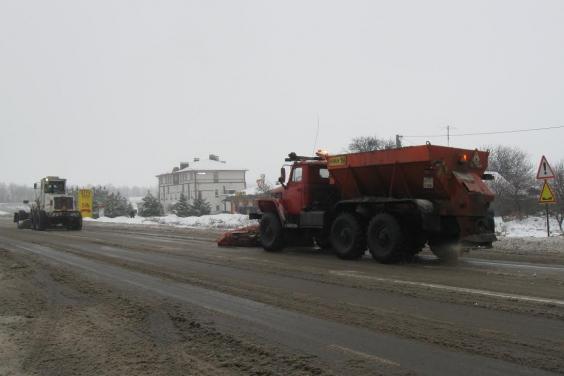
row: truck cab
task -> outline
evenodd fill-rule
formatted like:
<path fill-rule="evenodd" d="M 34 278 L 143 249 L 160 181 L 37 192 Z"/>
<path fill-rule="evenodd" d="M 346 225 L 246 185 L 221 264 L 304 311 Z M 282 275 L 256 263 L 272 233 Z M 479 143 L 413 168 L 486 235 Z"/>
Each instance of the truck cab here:
<path fill-rule="evenodd" d="M 67 194 L 66 186 L 66 179 L 60 178 L 56 176 L 47 176 L 34 184 L 35 194 L 35 200 L 32 202 L 30 216 L 32 228 L 38 230 L 44 230 L 49 227 L 60 225 L 73 230 L 80 230 L 82 227 L 82 218 L 80 213 L 75 207 L 74 196 Z"/>
<path fill-rule="evenodd" d="M 305 211 L 327 209 L 328 199 L 331 190 L 329 174 L 326 161 L 322 160 L 303 160 L 301 161 L 295 161 L 291 166 L 289 177 L 281 193 L 281 201 L 288 217 L 298 216 Z M 284 174 L 281 176 L 282 184 L 286 180 Z M 284 168 L 280 171 L 286 171 Z"/>

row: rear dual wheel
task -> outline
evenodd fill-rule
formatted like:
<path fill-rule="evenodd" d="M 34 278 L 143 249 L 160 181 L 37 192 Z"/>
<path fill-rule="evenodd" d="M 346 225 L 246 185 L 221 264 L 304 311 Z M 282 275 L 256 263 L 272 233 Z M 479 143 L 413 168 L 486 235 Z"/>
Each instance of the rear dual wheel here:
<path fill-rule="evenodd" d="M 73 230 L 77 231 L 82 230 L 83 220 L 82 222 L 82 217 L 79 217 L 75 220 L 68 226 L 67 227 L 68 230 Z"/>
<path fill-rule="evenodd" d="M 369 223 L 367 231 L 367 241 L 369 250 L 373 258 L 378 261 L 384 263 L 389 263 L 399 260 L 405 253 L 407 256 L 405 241 L 401 228 L 398 222 L 392 215 L 385 213 L 380 213 L 373 217 Z"/>

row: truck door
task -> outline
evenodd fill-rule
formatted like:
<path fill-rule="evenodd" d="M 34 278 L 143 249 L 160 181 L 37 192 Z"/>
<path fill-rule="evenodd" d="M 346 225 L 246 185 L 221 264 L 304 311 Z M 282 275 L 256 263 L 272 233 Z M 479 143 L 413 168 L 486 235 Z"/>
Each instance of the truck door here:
<path fill-rule="evenodd" d="M 301 166 L 297 166 L 292 169 L 291 175 L 284 193 L 285 194 L 284 201 L 284 205 L 288 215 L 299 215 L 303 207 L 304 192 L 303 185 L 303 170 Z"/>

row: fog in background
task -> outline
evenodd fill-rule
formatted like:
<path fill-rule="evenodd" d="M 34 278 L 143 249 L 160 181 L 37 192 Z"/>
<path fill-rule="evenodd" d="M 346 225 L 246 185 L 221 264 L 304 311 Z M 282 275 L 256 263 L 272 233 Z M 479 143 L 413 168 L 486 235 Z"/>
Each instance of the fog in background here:
<path fill-rule="evenodd" d="M 0 0 L 0 181 L 31 184 L 43 175 L 58 175 L 68 178 L 71 184 L 156 185 L 155 175 L 170 170 L 178 162 L 215 153 L 232 164 L 249 169 L 248 182 L 252 184 L 261 172 L 274 180 L 287 153 L 311 154 L 314 147 L 318 116 L 321 123 L 316 147 L 341 152 L 354 136 L 434 135 L 445 133 L 446 124 L 454 127 L 452 134 L 564 125 L 564 1 L 344 1 L 50 1 Z M 545 153 L 551 162 L 564 158 L 564 128 L 553 131 L 486 136 L 452 137 L 451 146 L 473 147 L 500 143 L 525 148 L 535 162 Z M 446 137 L 404 138 L 406 146 L 429 141 L 446 145 Z"/>

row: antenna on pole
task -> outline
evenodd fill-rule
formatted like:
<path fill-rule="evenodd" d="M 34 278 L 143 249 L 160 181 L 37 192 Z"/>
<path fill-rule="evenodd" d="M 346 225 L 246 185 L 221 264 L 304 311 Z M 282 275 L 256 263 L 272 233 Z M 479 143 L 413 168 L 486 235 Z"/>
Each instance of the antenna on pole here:
<path fill-rule="evenodd" d="M 319 114 L 317 112 L 317 127 L 314 141 L 314 145 L 312 153 L 312 155 L 315 155 L 317 145 L 318 137 L 320 126 Z"/>
<path fill-rule="evenodd" d="M 446 133 L 447 141 L 447 146 L 450 146 L 450 132 L 452 129 L 456 129 L 456 128 L 449 125 L 446 126 L 447 134 Z"/>

